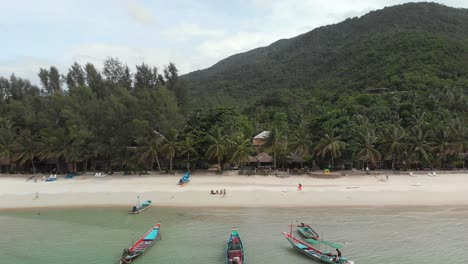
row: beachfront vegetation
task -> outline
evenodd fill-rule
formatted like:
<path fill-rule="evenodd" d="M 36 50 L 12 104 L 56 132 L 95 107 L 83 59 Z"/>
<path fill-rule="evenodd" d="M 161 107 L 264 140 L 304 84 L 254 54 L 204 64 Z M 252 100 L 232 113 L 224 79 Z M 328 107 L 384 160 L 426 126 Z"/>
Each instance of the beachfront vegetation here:
<path fill-rule="evenodd" d="M 161 70 L 146 64 L 137 65 L 134 70 L 114 57 L 105 61 L 102 70 L 90 63 L 83 65 L 75 63 L 63 74 L 54 66 L 39 71 L 40 88 L 13 74 L 8 78 L 0 77 L 0 167 L 4 171 L 60 171 L 112 170 L 135 171 L 154 170 L 171 172 L 175 169 L 204 168 L 216 163 L 220 168 L 255 166 L 248 158 L 258 152 L 268 152 L 273 158 L 272 167 L 282 169 L 295 167 L 343 169 L 356 168 L 414 169 L 433 168 L 452 169 L 466 166 L 463 154 L 468 149 L 468 13 L 466 9 L 455 9 L 433 4 L 424 3 L 402 5 L 373 12 L 361 18 L 349 19 L 339 24 L 320 28 L 295 38 L 278 42 L 271 46 L 231 57 L 209 69 L 180 77 L 176 66 L 172 62 Z M 251 145 L 252 137 L 265 130 L 271 131 L 264 145 L 255 148 Z M 406 23 L 397 25 L 395 19 Z"/>

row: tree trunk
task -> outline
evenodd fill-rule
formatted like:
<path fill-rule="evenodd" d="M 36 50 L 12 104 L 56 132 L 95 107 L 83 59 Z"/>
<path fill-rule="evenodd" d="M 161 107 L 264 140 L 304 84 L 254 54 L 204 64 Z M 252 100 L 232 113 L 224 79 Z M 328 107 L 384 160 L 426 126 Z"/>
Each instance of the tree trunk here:
<path fill-rule="evenodd" d="M 277 165 L 276 167 L 277 164 L 276 159 L 276 152 L 274 152 L 274 167 L 276 170 Z"/>
<path fill-rule="evenodd" d="M 190 166 L 189 162 L 190 156 L 188 152 L 187 155 L 187 166 L 186 164 L 187 171 L 190 171 Z"/>
<path fill-rule="evenodd" d="M 395 171 L 395 158 L 393 158 L 392 161 L 392 171 Z"/>
<path fill-rule="evenodd" d="M 156 160 L 159 172 L 161 172 L 161 168 L 158 156 L 156 154 Z"/>
<path fill-rule="evenodd" d="M 35 167 L 34 162 L 32 157 L 31 159 L 33 170 L 33 174 L 37 173 L 36 172 L 36 171 Z"/>
<path fill-rule="evenodd" d="M 172 173 L 173 163 L 172 164 L 173 158 L 171 155 L 170 160 L 170 173 Z"/>
<path fill-rule="evenodd" d="M 59 159 L 56 159 L 56 171 L 60 173 L 61 170 L 60 169 Z"/>
<path fill-rule="evenodd" d="M 331 166 L 330 171 L 333 171 L 334 163 L 334 158 L 332 153 L 331 158 Z"/>

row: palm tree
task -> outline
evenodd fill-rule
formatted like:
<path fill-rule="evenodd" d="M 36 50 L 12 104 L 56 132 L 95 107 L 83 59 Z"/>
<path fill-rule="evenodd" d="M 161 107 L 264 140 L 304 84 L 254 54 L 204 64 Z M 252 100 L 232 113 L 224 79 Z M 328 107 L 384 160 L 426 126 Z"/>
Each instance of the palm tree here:
<path fill-rule="evenodd" d="M 235 135 L 233 142 L 234 148 L 234 152 L 231 158 L 231 161 L 238 165 L 241 169 L 243 169 L 243 165 L 249 160 L 249 156 L 254 152 L 254 148 L 253 147 L 250 139 L 245 137 L 246 136 L 242 133 Z"/>
<path fill-rule="evenodd" d="M 217 160 L 218 168 L 221 169 L 221 161 L 226 153 L 228 143 L 225 136 L 223 135 L 221 127 L 217 126 L 214 126 L 210 131 L 206 137 L 206 141 L 207 141 L 209 145 L 207 151 L 207 155 L 208 159 L 212 160 L 215 159 Z"/>
<path fill-rule="evenodd" d="M 312 144 L 310 140 L 306 131 L 303 126 L 299 126 L 298 128 L 293 131 L 290 137 L 289 142 L 289 146 L 292 151 L 293 152 L 301 157 L 301 168 L 303 168 L 303 159 L 305 155 L 309 154 L 309 149 Z"/>
<path fill-rule="evenodd" d="M 377 161 L 381 159 L 381 155 L 379 151 L 375 147 L 376 142 L 377 144 L 378 139 L 375 132 L 375 128 L 368 127 L 367 129 L 363 128 L 362 130 L 358 132 L 357 138 L 358 142 L 357 143 L 358 151 L 357 155 L 358 159 L 362 161 L 367 163 L 367 167 L 369 166 L 369 162 L 375 163 Z"/>
<path fill-rule="evenodd" d="M 190 134 L 189 134 L 185 136 L 184 140 L 180 142 L 179 146 L 180 148 L 180 155 L 186 155 L 187 170 L 190 171 L 190 163 L 189 165 L 190 158 L 191 153 L 193 156 L 197 155 L 197 152 L 195 148 L 195 141 L 192 135 Z"/>
<path fill-rule="evenodd" d="M 24 130 L 19 136 L 16 141 L 15 146 L 16 151 L 17 155 L 16 157 L 16 161 L 19 161 L 21 165 L 23 165 L 28 162 L 32 162 L 31 163 L 33 169 L 33 173 L 35 173 L 35 169 L 34 158 L 37 152 L 36 146 L 36 142 L 35 138 L 31 133 L 29 130 Z"/>
<path fill-rule="evenodd" d="M 382 136 L 381 140 L 382 144 L 385 151 L 385 159 L 392 159 L 392 170 L 395 170 L 395 160 L 400 159 L 405 151 L 406 147 L 405 139 L 406 141 L 406 132 L 402 126 L 398 125 L 391 125 L 383 129 Z"/>
<path fill-rule="evenodd" d="M 71 137 L 67 134 L 65 130 L 61 129 L 57 131 L 57 135 L 56 133 L 58 144 L 58 146 L 57 157 L 64 160 L 67 167 L 67 170 L 69 170 L 69 164 L 71 161 L 75 161 L 77 159 L 77 155 L 76 151 L 73 146 L 73 141 Z"/>
<path fill-rule="evenodd" d="M 15 143 L 13 135 L 11 131 L 9 130 L 4 129 L 0 129 L 0 160 L 4 159 L 8 161 L 9 162 L 13 160 L 15 156 Z"/>
<path fill-rule="evenodd" d="M 177 130 L 173 129 L 171 129 L 167 135 L 163 140 L 162 152 L 166 155 L 166 158 L 169 158 L 170 162 L 170 168 L 169 172 L 172 173 L 173 165 L 173 159 L 176 155 L 176 151 L 177 152 L 179 148 L 178 143 L 178 134 Z"/>
<path fill-rule="evenodd" d="M 321 156 L 323 158 L 328 155 L 330 155 L 331 159 L 331 168 L 329 169 L 333 169 L 334 163 L 334 159 L 341 156 L 341 154 L 344 149 L 346 145 L 346 143 L 345 142 L 341 140 L 341 136 L 337 136 L 336 137 L 334 129 L 329 132 L 325 132 L 320 139 L 317 145 L 315 146 L 314 151 L 317 156 Z"/>
<path fill-rule="evenodd" d="M 55 130 L 44 129 L 39 132 L 39 139 L 37 143 L 38 152 L 37 155 L 38 156 L 40 160 L 45 160 L 50 159 L 55 160 L 56 164 L 57 170 L 59 170 L 59 159 L 58 154 L 60 146 L 58 139 L 55 134 Z"/>
<path fill-rule="evenodd" d="M 146 138 L 141 138 L 137 139 L 137 144 L 139 145 L 137 149 L 137 153 L 138 159 L 139 162 L 144 163 L 149 162 L 151 165 L 151 170 L 153 167 L 154 162 L 156 162 L 158 167 L 158 170 L 161 171 L 161 168 L 159 160 L 159 156 L 158 154 L 160 150 L 162 141 L 162 137 L 158 136 L 154 136 L 156 137 Z"/>
<path fill-rule="evenodd" d="M 446 127 L 440 127 L 435 130 L 431 144 L 435 153 L 436 153 L 437 157 L 440 162 L 440 167 L 442 168 L 448 156 L 461 152 L 463 148 L 463 144 L 459 141 L 452 137 Z"/>
<path fill-rule="evenodd" d="M 411 133 L 408 139 L 409 139 L 409 150 L 411 158 L 419 163 L 424 162 L 422 163 L 427 163 L 431 156 L 432 148 L 429 143 L 429 137 L 430 133 L 420 128 L 415 128 L 411 130 L 410 129 Z"/>
<path fill-rule="evenodd" d="M 426 112 L 422 111 L 422 112 L 418 110 L 413 114 L 410 117 L 409 123 L 412 125 L 412 128 L 422 129 L 426 128 L 429 124 L 427 121 Z"/>
<path fill-rule="evenodd" d="M 287 142 L 284 136 L 284 135 L 279 129 L 275 128 L 270 131 L 267 141 L 264 145 L 266 147 L 266 151 L 267 151 L 273 154 L 274 160 L 274 168 L 278 167 L 277 166 L 277 157 L 281 155 L 286 154 L 285 153 L 287 149 Z"/>

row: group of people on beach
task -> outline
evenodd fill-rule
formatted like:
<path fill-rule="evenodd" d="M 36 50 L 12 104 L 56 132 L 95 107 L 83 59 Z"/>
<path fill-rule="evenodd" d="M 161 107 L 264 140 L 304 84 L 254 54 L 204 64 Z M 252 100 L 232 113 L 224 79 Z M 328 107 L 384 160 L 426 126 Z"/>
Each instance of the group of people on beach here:
<path fill-rule="evenodd" d="M 219 190 L 218 192 L 218 190 L 214 191 L 213 188 L 210 193 L 210 194 L 215 195 L 219 194 L 223 196 L 221 197 L 226 197 L 226 189 Z"/>

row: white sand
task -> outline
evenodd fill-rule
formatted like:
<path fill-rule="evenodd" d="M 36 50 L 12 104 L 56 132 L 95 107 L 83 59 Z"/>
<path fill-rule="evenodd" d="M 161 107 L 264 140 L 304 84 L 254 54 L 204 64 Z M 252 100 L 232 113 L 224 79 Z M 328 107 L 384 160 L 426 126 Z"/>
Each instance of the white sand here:
<path fill-rule="evenodd" d="M 456 174 L 439 174 L 435 177 L 427 176 L 427 172 L 413 177 L 407 173 L 400 175 L 389 175 L 389 182 L 384 182 L 385 175 L 375 176 L 364 175 L 339 177 L 334 179 L 318 178 L 306 176 L 291 176 L 284 178 L 269 176 L 241 176 L 234 173 L 217 176 L 208 173 L 192 175 L 190 184 L 183 186 L 176 186 L 181 175 L 167 176 L 154 175 L 150 176 L 109 176 L 102 178 L 97 178 L 91 175 L 79 176 L 72 179 L 65 179 L 59 174 L 57 182 L 28 181 L 26 176 L 7 177 L 10 175 L 0 175 L 0 209 L 15 208 L 57 207 L 78 206 L 102 206 L 106 205 L 133 206 L 138 195 L 144 200 L 152 200 L 155 206 L 173 206 L 258 207 L 262 206 L 279 207 L 352 206 L 397 206 L 416 205 L 421 206 L 456 205 L 468 205 L 468 173 Z M 226 189 L 227 195 L 224 199 L 221 195 L 209 195 L 211 189 Z M 296 189 L 299 182 L 304 186 L 301 192 Z M 40 199 L 34 199 L 37 191 L 40 195 Z"/>

